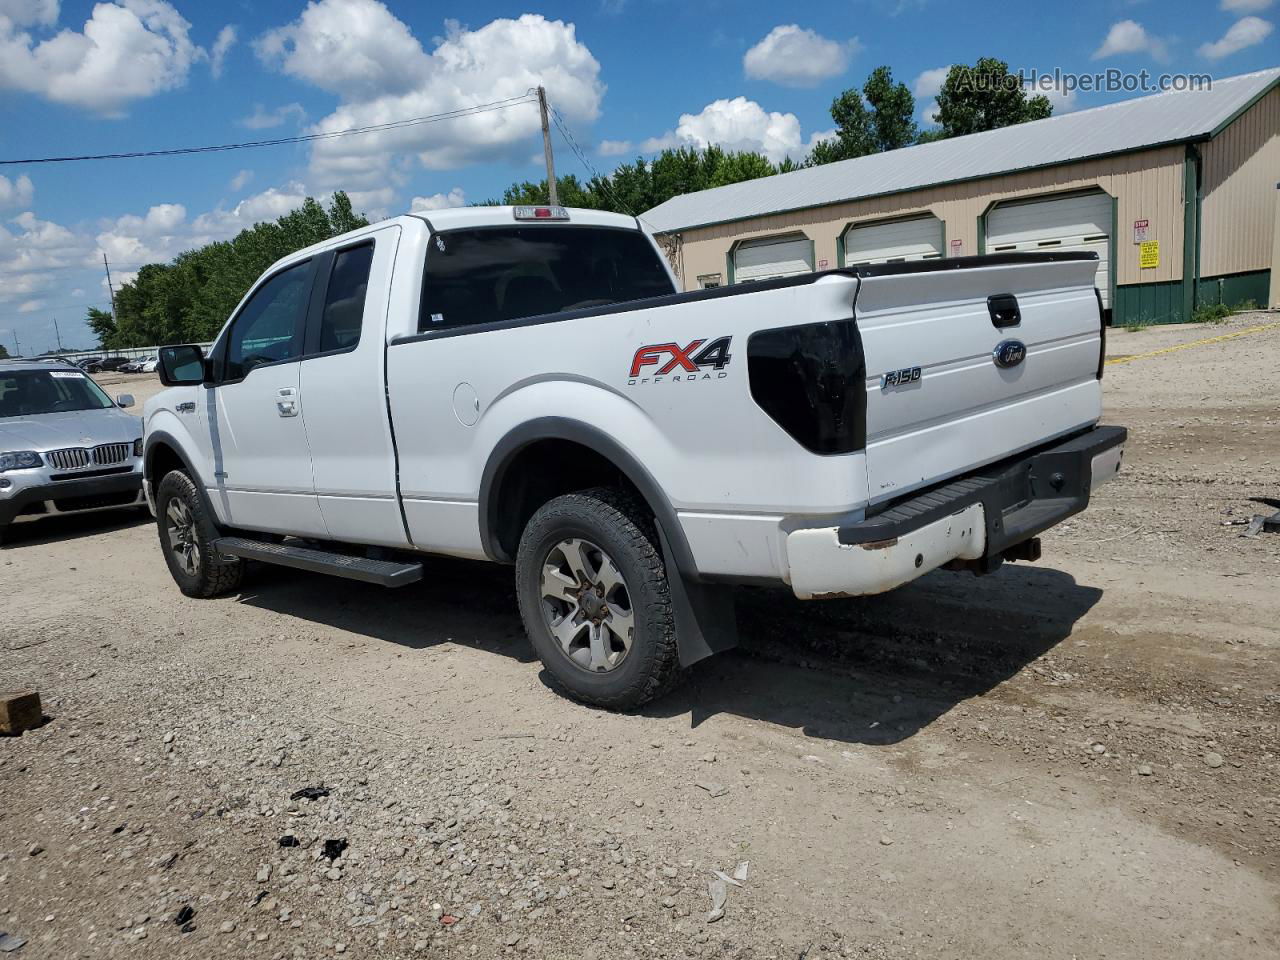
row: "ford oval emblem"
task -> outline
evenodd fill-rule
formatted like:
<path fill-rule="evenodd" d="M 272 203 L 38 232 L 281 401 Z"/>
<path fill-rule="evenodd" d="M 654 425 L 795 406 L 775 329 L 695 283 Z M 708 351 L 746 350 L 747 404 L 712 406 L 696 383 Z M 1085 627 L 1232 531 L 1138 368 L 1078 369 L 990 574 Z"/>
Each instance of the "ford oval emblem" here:
<path fill-rule="evenodd" d="M 1003 368 L 1012 368 L 1022 363 L 1026 356 L 1026 347 L 1021 341 L 1011 339 L 1000 342 L 994 349 L 992 355 L 994 361 L 997 366 Z"/>

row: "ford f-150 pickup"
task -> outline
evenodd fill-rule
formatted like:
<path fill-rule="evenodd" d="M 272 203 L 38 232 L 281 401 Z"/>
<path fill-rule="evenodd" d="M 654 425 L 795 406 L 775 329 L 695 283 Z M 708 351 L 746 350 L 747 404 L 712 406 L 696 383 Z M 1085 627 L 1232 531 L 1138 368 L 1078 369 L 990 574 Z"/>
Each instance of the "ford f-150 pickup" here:
<path fill-rule="evenodd" d="M 1126 430 L 1099 425 L 1104 329 L 1093 254 L 1017 254 L 873 265 L 681 293 L 656 242 L 634 217 L 557 207 L 487 207 L 396 217 L 297 252 L 272 266 L 245 296 L 207 354 L 195 346 L 167 347 L 159 359 L 165 389 L 145 406 L 145 488 L 169 570 L 184 594 L 208 597 L 237 590 L 248 559 L 396 586 L 422 578 L 424 553 L 514 564 L 520 613 L 532 644 L 552 677 L 578 700 L 615 708 L 634 708 L 664 691 L 687 665 L 734 644 L 733 584 L 784 584 L 801 599 L 881 593 L 940 567 L 990 573 L 1006 560 L 1037 560 L 1040 532 L 1087 507 L 1092 492 L 1120 468 Z"/>

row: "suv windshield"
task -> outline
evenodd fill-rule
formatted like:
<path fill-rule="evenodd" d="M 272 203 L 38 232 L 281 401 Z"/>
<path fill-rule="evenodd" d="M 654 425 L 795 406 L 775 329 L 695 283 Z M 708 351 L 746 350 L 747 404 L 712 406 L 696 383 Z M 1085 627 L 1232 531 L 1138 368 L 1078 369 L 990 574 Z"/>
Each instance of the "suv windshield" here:
<path fill-rule="evenodd" d="M 95 382 L 83 374 L 72 370 L 54 369 L 50 370 L 0 370 L 0 419 L 58 413 L 111 408 L 114 404 Z"/>
<path fill-rule="evenodd" d="M 426 260 L 419 330 L 507 321 L 526 317 L 672 294 L 674 287 L 650 241 L 640 231 L 597 227 L 540 225 L 469 229 L 440 232 L 431 237 Z"/>

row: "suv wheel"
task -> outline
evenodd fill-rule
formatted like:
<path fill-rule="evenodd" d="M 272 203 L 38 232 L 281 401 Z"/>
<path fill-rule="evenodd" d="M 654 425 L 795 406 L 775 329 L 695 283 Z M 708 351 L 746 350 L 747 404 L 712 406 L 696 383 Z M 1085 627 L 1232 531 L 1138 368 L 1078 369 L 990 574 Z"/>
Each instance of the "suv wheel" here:
<path fill-rule="evenodd" d="M 170 573 L 182 592 L 191 597 L 208 598 L 234 591 L 241 584 L 244 564 L 241 559 L 226 560 L 212 550 L 211 545 L 218 536 L 218 532 L 194 483 L 184 471 L 172 471 L 163 478 L 157 490 L 156 501 L 159 539 Z"/>
<path fill-rule="evenodd" d="M 635 709 L 667 691 L 679 677 L 674 617 L 666 571 L 651 518 L 632 498 L 613 488 L 599 488 L 554 498 L 534 513 L 522 536 L 516 558 L 517 595 L 524 626 L 540 659 L 558 686 L 578 701 L 614 709 Z"/>

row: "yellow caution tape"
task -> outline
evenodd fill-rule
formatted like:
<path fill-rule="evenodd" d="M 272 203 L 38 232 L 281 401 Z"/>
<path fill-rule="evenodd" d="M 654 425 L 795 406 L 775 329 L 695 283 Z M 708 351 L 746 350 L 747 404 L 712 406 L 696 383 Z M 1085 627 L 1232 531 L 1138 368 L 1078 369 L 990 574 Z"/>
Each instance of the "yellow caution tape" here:
<path fill-rule="evenodd" d="M 1115 357 L 1105 361 L 1106 365 L 1123 364 L 1137 360 L 1166 354 L 1198 346 L 1217 343 L 1273 329 L 1280 328 L 1280 322 L 1274 322 L 1255 326 L 1229 333 L 1160 349 L 1144 353 Z"/>

